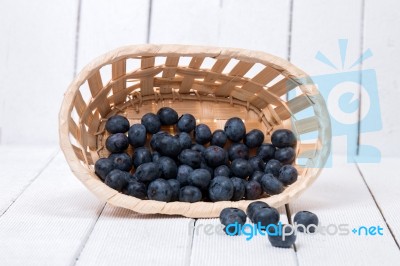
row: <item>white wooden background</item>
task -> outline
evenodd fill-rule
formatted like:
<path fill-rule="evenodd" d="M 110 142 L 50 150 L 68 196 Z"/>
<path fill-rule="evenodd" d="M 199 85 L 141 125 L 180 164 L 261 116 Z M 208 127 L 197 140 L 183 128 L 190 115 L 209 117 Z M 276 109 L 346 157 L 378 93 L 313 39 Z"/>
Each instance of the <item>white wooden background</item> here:
<path fill-rule="evenodd" d="M 400 218 L 399 214 L 400 178 L 394 167 L 400 163 L 400 143 L 397 139 L 400 131 L 397 115 L 400 98 L 400 80 L 398 63 L 400 59 L 399 2 L 395 0 L 374 1 L 370 0 L 307 0 L 218 0 L 94 0 L 46 1 L 0 0 L 0 265 L 108 265 L 112 264 L 145 265 L 257 265 L 264 264 L 281 265 L 396 265 L 400 259 Z M 201 232 L 192 236 L 188 234 L 188 228 L 208 223 L 217 224 L 215 219 L 190 219 L 177 217 L 143 216 L 102 203 L 93 196 L 74 178 L 58 148 L 57 117 L 63 94 L 73 77 L 88 61 L 109 50 L 126 44 L 151 43 L 180 43 L 238 47 L 261 50 L 286 58 L 312 75 L 331 74 L 333 70 L 314 59 L 318 50 L 340 65 L 337 39 L 348 39 L 348 58 L 354 59 L 369 47 L 374 55 L 362 64 L 361 69 L 376 69 L 383 126 L 381 131 L 359 135 L 362 144 L 374 145 L 381 150 L 383 156 L 381 164 L 347 164 L 345 157 L 334 155 L 335 167 L 326 169 L 316 183 L 297 201 L 280 210 L 283 219 L 299 210 L 309 210 L 317 213 L 322 223 L 347 223 L 353 226 L 381 225 L 386 233 L 381 237 L 299 236 L 295 249 L 284 250 L 272 248 L 262 236 L 248 242 L 241 238 L 207 236 Z M 346 136 L 334 138 L 334 154 L 346 154 Z"/>

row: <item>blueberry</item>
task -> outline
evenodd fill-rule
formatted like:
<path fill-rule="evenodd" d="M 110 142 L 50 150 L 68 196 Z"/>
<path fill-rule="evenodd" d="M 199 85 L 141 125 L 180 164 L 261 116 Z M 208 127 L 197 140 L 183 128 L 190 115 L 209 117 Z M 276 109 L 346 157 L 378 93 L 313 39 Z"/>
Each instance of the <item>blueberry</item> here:
<path fill-rule="evenodd" d="M 247 215 L 254 224 L 254 214 L 260 209 L 265 208 L 269 208 L 269 205 L 267 203 L 260 201 L 256 201 L 249 204 L 246 210 Z"/>
<path fill-rule="evenodd" d="M 157 164 L 153 162 L 146 162 L 148 163 L 141 164 L 136 170 L 135 174 L 140 182 L 150 182 L 160 177 L 160 174 L 159 169 Z"/>
<path fill-rule="evenodd" d="M 210 174 L 212 179 L 214 176 L 214 169 L 207 165 L 207 164 L 203 159 L 200 166 L 200 169 L 204 169 L 208 171 Z"/>
<path fill-rule="evenodd" d="M 241 143 L 233 143 L 228 149 L 228 150 L 229 159 L 232 161 L 239 158 L 246 159 L 246 161 L 249 157 L 249 150 L 247 146 L 245 144 Z"/>
<path fill-rule="evenodd" d="M 296 137 L 293 132 L 287 129 L 279 129 L 274 131 L 271 137 L 271 141 L 274 146 L 278 148 L 293 147 L 295 147 L 297 143 L 297 141 Z"/>
<path fill-rule="evenodd" d="M 272 159 L 267 162 L 264 172 L 266 173 L 270 173 L 277 177 L 278 175 L 279 177 L 279 172 L 282 166 L 282 165 L 278 160 Z"/>
<path fill-rule="evenodd" d="M 260 171 L 254 171 L 251 176 L 250 176 L 248 180 L 251 181 L 253 180 L 259 182 L 260 184 L 261 178 L 265 173 Z"/>
<path fill-rule="evenodd" d="M 245 189 L 246 181 L 243 179 L 236 177 L 232 177 L 231 180 L 233 184 L 234 188 L 234 192 L 231 200 L 233 201 L 237 201 L 242 199 L 245 195 Z"/>
<path fill-rule="evenodd" d="M 145 126 L 147 132 L 153 134 L 157 133 L 160 129 L 161 127 L 161 123 L 160 119 L 156 114 L 152 113 L 146 113 L 141 119 L 141 124 Z"/>
<path fill-rule="evenodd" d="M 114 154 L 110 154 L 108 158 L 113 161 L 115 169 L 119 169 L 120 170 L 129 172 L 132 168 L 132 161 L 130 156 L 126 153 L 112 153 Z"/>
<path fill-rule="evenodd" d="M 202 198 L 202 194 L 200 189 L 194 186 L 185 186 L 181 188 L 179 194 L 179 201 L 184 202 L 189 202 L 191 203 L 200 201 Z"/>
<path fill-rule="evenodd" d="M 123 133 L 115 133 L 117 134 L 110 135 L 106 140 L 106 149 L 112 153 L 116 153 L 121 152 L 127 149 L 129 145 L 128 139 L 126 135 Z"/>
<path fill-rule="evenodd" d="M 278 179 L 285 185 L 289 185 L 293 183 L 297 180 L 298 175 L 298 171 L 297 170 L 294 166 L 290 165 L 284 165 L 280 170 Z"/>
<path fill-rule="evenodd" d="M 122 171 L 118 169 L 114 169 L 106 176 L 105 180 L 105 184 L 114 189 L 120 192 L 127 183 L 127 181 L 129 174 L 128 172 Z"/>
<path fill-rule="evenodd" d="M 241 119 L 237 117 L 233 117 L 233 118 L 228 119 L 226 123 L 225 122 L 224 130 L 226 134 L 228 139 L 234 142 L 238 142 L 242 140 L 245 137 L 246 131 L 245 125 Z"/>
<path fill-rule="evenodd" d="M 129 128 L 128 135 L 129 144 L 136 148 L 139 147 L 144 146 L 146 143 L 147 135 L 145 126 L 141 124 L 134 124 Z"/>
<path fill-rule="evenodd" d="M 279 161 L 283 164 L 292 164 L 295 160 L 295 152 L 293 148 L 291 147 L 286 147 L 284 148 L 278 149 L 275 153 L 275 159 Z"/>
<path fill-rule="evenodd" d="M 194 116 L 190 114 L 183 114 L 179 119 L 177 123 L 177 126 L 180 132 L 184 132 L 189 133 L 194 130 L 194 129 L 196 126 L 196 120 Z"/>
<path fill-rule="evenodd" d="M 256 171 L 264 171 L 265 167 L 265 163 L 260 156 L 253 156 L 255 157 L 251 157 L 248 161 L 253 170 L 253 172 Z"/>
<path fill-rule="evenodd" d="M 124 194 L 128 195 L 141 199 L 145 199 L 147 195 L 147 189 L 145 184 L 141 182 L 135 180 L 131 180 L 126 186 L 123 191 Z"/>
<path fill-rule="evenodd" d="M 267 194 L 271 195 L 275 195 L 281 193 L 284 189 L 283 185 L 274 175 L 270 174 L 266 174 L 262 176 L 261 180 L 261 184 L 263 189 Z"/>
<path fill-rule="evenodd" d="M 191 149 L 199 152 L 202 154 L 206 149 L 204 146 L 196 143 L 192 145 Z"/>
<path fill-rule="evenodd" d="M 189 149 L 185 149 L 179 154 L 178 158 L 180 162 L 180 163 L 188 165 L 193 168 L 196 169 L 200 167 L 201 166 L 202 158 L 201 153 L 198 152 L 194 150 Z"/>
<path fill-rule="evenodd" d="M 152 161 L 156 163 L 157 163 L 159 159 L 161 156 L 162 155 L 158 152 L 154 151 L 151 155 L 152 157 Z"/>
<path fill-rule="evenodd" d="M 224 176 L 229 177 L 231 176 L 231 172 L 230 168 L 226 165 L 221 165 L 214 169 L 214 176 Z"/>
<path fill-rule="evenodd" d="M 192 145 L 192 141 L 191 137 L 188 133 L 184 132 L 180 132 L 177 136 L 178 139 L 181 147 L 181 149 L 190 149 Z"/>
<path fill-rule="evenodd" d="M 171 201 L 173 191 L 171 185 L 165 180 L 160 178 L 151 182 L 148 187 L 147 193 L 148 199 L 152 200 L 168 202 Z"/>
<path fill-rule="evenodd" d="M 232 208 L 232 207 L 230 208 L 224 208 L 221 212 L 219 216 L 219 217 L 221 224 L 226 225 L 230 224 L 230 218 L 234 216 L 234 217 L 238 217 L 243 224 L 245 223 L 247 218 L 246 214 L 243 210 L 236 208 Z"/>
<path fill-rule="evenodd" d="M 177 112 L 173 109 L 169 107 L 162 107 L 162 108 L 158 110 L 157 114 L 159 117 L 162 125 L 173 125 L 177 123 L 178 121 L 178 116 Z"/>
<path fill-rule="evenodd" d="M 207 170 L 203 169 L 196 169 L 189 174 L 188 181 L 189 185 L 195 186 L 203 190 L 207 189 L 211 179 L 211 175 L 210 174 Z"/>
<path fill-rule="evenodd" d="M 227 137 L 225 131 L 221 130 L 215 130 L 212 135 L 211 144 L 212 145 L 222 147 L 224 147 L 227 141 Z"/>
<path fill-rule="evenodd" d="M 240 230 L 238 230 L 237 226 L 240 225 L 244 225 L 246 221 L 246 215 L 242 210 L 235 208 L 226 208 L 221 211 L 220 215 L 220 219 L 221 223 L 225 226 L 224 228 L 224 232 L 230 236 L 237 235 L 239 234 Z"/>
<path fill-rule="evenodd" d="M 262 131 L 258 129 L 253 129 L 245 135 L 244 142 L 249 148 L 253 148 L 258 147 L 264 142 L 264 135 Z"/>
<path fill-rule="evenodd" d="M 166 181 L 171 185 L 172 191 L 171 201 L 175 201 L 179 200 L 180 186 L 180 182 L 178 180 L 174 179 L 170 179 Z"/>
<path fill-rule="evenodd" d="M 127 118 L 123 116 L 119 115 L 115 115 L 107 119 L 107 121 L 105 127 L 108 132 L 112 134 L 119 133 L 125 133 L 128 131 L 129 127 L 129 122 Z"/>
<path fill-rule="evenodd" d="M 169 135 L 168 133 L 163 131 L 160 131 L 154 134 L 153 134 L 150 140 L 150 144 L 151 148 L 155 151 L 158 151 L 159 149 L 161 139 L 165 136 Z"/>
<path fill-rule="evenodd" d="M 271 144 L 263 143 L 257 150 L 257 156 L 259 156 L 265 161 L 269 161 L 267 160 L 273 159 L 275 154 L 276 148 Z"/>
<path fill-rule="evenodd" d="M 297 229 L 297 230 L 301 232 L 305 232 L 314 233 L 317 226 L 318 226 L 319 220 L 316 214 L 313 213 L 308 211 L 299 211 L 294 217 L 294 223 L 298 225 L 302 225 L 306 228 L 306 232 L 302 226 L 298 226 Z"/>
<path fill-rule="evenodd" d="M 157 163 L 159 168 L 160 176 L 162 178 L 163 178 L 167 179 L 176 178 L 177 174 L 177 166 L 174 160 L 168 157 L 163 156 L 161 157 L 160 157 Z"/>
<path fill-rule="evenodd" d="M 285 233 L 285 237 L 283 240 L 283 236 L 280 234 L 275 235 L 275 233 L 271 234 L 268 234 L 268 238 L 272 246 L 282 248 L 289 248 L 295 243 L 296 239 L 296 237 L 295 230 L 290 226 L 283 224 L 283 229 Z M 275 231 L 273 228 L 271 231 Z"/>
<path fill-rule="evenodd" d="M 95 171 L 96 175 L 100 177 L 100 179 L 104 181 L 108 173 L 115 169 L 115 168 L 114 164 L 112 160 L 108 158 L 101 158 L 95 162 Z"/>
<path fill-rule="evenodd" d="M 227 159 L 227 155 L 226 151 L 222 148 L 218 146 L 210 146 L 204 151 L 203 156 L 208 166 L 213 167 L 213 168 L 225 164 L 225 163 Z"/>
<path fill-rule="evenodd" d="M 253 223 L 262 225 L 263 226 L 267 226 L 271 224 L 278 224 L 280 217 L 279 213 L 276 208 L 270 207 L 263 207 L 255 210 L 253 214 Z"/>
<path fill-rule="evenodd" d="M 133 162 L 134 167 L 136 168 L 140 165 L 144 163 L 147 163 L 152 161 L 152 156 L 150 150 L 145 147 L 140 147 L 136 149 L 135 149 L 132 156 Z"/>
<path fill-rule="evenodd" d="M 194 133 L 195 141 L 200 144 L 205 144 L 209 142 L 210 142 L 212 135 L 210 128 L 206 125 L 204 124 L 200 124 L 196 126 L 195 129 Z"/>
<path fill-rule="evenodd" d="M 263 193 L 263 191 L 261 185 L 257 181 L 251 180 L 253 181 L 248 181 L 245 186 L 246 190 L 246 193 L 245 198 L 248 200 L 255 200 L 260 198 Z"/>
<path fill-rule="evenodd" d="M 219 201 L 226 201 L 231 200 L 234 190 L 233 184 L 230 178 L 222 176 L 216 176 L 211 180 L 209 188 L 209 196 L 210 200 L 214 202 Z"/>
<path fill-rule="evenodd" d="M 190 174 L 193 170 L 193 168 L 187 165 L 183 164 L 178 167 L 177 175 L 176 179 L 180 182 L 181 186 L 185 186 L 189 184 L 188 182 L 188 178 Z"/>
<path fill-rule="evenodd" d="M 248 161 L 244 159 L 239 159 L 241 158 L 237 159 L 236 159 L 231 162 L 231 171 L 233 175 L 241 178 L 245 178 L 247 177 L 253 172 L 251 167 Z"/>
<path fill-rule="evenodd" d="M 177 157 L 181 151 L 181 147 L 178 139 L 172 136 L 168 135 L 163 135 L 165 136 L 161 136 L 160 139 L 159 143 L 158 150 L 162 155 L 172 157 Z"/>

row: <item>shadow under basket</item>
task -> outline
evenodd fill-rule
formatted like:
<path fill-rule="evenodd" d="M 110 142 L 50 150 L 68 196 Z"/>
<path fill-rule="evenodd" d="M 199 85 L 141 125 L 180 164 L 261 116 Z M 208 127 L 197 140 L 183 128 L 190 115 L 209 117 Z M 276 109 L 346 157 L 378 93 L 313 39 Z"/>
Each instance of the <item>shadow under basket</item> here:
<path fill-rule="evenodd" d="M 330 153 L 331 132 L 329 116 L 325 103 L 312 81 L 305 73 L 285 60 L 263 52 L 239 49 L 177 45 L 131 45 L 114 50 L 94 60 L 79 73 L 66 92 L 59 116 L 60 144 L 71 170 L 85 186 L 99 198 L 115 206 L 123 207 L 140 213 L 178 215 L 189 217 L 218 217 L 221 210 L 227 207 L 235 207 L 245 210 L 252 201 L 248 200 L 232 201 L 187 203 L 183 202 L 162 202 L 150 200 L 143 200 L 120 193 L 104 184 L 94 173 L 94 164 L 99 158 L 109 156 L 104 144 L 108 134 L 105 130 L 105 123 L 109 117 L 118 114 L 126 116 L 131 124 L 140 122 L 141 116 L 148 112 L 155 112 L 164 105 L 174 108 L 179 114 L 190 113 L 196 117 L 198 123 L 206 123 L 212 130 L 223 129 L 226 120 L 234 116 L 239 117 L 245 122 L 247 131 L 257 128 L 263 131 L 266 137 L 264 142 L 270 142 L 270 136 L 274 130 L 281 128 L 289 128 L 296 134 L 298 141 L 296 148 L 297 159 L 294 163 L 299 172 L 298 180 L 288 187 L 280 194 L 271 196 L 264 194 L 260 200 L 274 207 L 278 207 L 295 199 L 316 180 Z M 163 128 L 174 133 L 174 127 Z M 132 154 L 132 149 L 128 148 L 128 153 Z"/>

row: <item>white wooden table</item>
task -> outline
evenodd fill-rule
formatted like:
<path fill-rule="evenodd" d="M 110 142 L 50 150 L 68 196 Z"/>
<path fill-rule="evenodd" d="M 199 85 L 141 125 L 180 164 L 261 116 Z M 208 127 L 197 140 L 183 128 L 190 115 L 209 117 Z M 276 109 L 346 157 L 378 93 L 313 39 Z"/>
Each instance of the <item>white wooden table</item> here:
<path fill-rule="evenodd" d="M 223 234 L 208 234 L 203 230 L 206 224 L 218 225 L 218 219 L 194 219 L 154 215 L 140 215 L 128 210 L 117 208 L 96 199 L 71 173 L 62 153 L 55 147 L 34 147 L 0 146 L 1 177 L 0 182 L 0 265 L 210 265 L 392 265 L 396 265 L 400 259 L 399 241 L 400 237 L 400 218 L 398 201 L 400 193 L 400 180 L 398 174 L 391 171 L 391 166 L 400 164 L 400 159 L 384 158 L 379 165 L 346 164 L 341 157 L 334 157 L 334 167 L 325 169 L 314 185 L 296 201 L 280 209 L 282 223 L 287 223 L 288 211 L 293 215 L 300 210 L 307 210 L 317 213 L 322 225 L 347 224 L 350 230 L 363 226 L 382 226 L 384 235 L 356 235 L 351 232 L 347 235 L 309 235 L 299 234 L 294 248 L 284 249 L 272 247 L 265 236 L 256 236 L 247 242 L 244 235 L 231 237 Z"/>
<path fill-rule="evenodd" d="M 400 260 L 399 244 L 400 240 L 400 176 L 397 170 L 400 163 L 398 104 L 400 100 L 400 78 L 397 64 L 400 60 L 400 35 L 396 27 L 400 22 L 399 10 L 400 2 L 396 0 L 375 1 L 371 0 L 302 1 L 296 0 L 89 0 L 0 0 L 0 265 L 271 265 L 398 265 Z M 80 184 L 70 171 L 58 147 L 57 116 L 63 94 L 75 74 L 93 58 L 119 46 L 139 43 L 176 43 L 236 47 L 265 51 L 287 59 L 312 75 L 328 74 L 344 71 L 361 53 L 370 48 L 374 56 L 352 70 L 375 69 L 377 75 L 383 127 L 381 131 L 365 133 L 359 136 L 355 127 L 349 130 L 350 142 L 374 145 L 381 150 L 383 156 L 381 164 L 347 164 L 339 154 L 347 154 L 347 136 L 334 137 L 333 142 L 334 166 L 324 170 L 314 185 L 296 201 L 280 209 L 282 221 L 287 222 L 288 211 L 293 214 L 300 210 L 307 210 L 317 213 L 322 224 L 348 224 L 350 229 L 361 226 L 382 226 L 383 236 L 358 236 L 352 233 L 346 236 L 314 235 L 298 235 L 295 249 L 279 249 L 271 247 L 265 237 L 259 236 L 248 242 L 244 236 L 207 235 L 202 229 L 207 224 L 219 224 L 217 219 L 191 219 L 179 217 L 145 216 L 105 204 L 97 199 Z M 341 65 L 337 39 L 348 39 L 347 60 L 344 69 L 335 70 L 315 60 L 316 52 L 321 51 L 337 65 Z M 353 113 L 356 120 L 366 109 Z M 365 91 L 361 91 L 361 98 L 365 97 Z"/>

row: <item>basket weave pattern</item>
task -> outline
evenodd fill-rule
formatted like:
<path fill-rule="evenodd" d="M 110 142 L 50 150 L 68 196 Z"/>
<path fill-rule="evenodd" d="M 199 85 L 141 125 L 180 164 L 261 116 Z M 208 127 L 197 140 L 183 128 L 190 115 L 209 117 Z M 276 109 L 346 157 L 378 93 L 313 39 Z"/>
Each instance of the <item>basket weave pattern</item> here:
<path fill-rule="evenodd" d="M 226 120 L 234 116 L 241 117 L 245 122 L 247 131 L 257 127 L 264 132 L 268 141 L 273 130 L 280 128 L 290 128 L 298 137 L 296 166 L 299 171 L 298 181 L 286 188 L 281 194 L 260 199 L 273 206 L 278 207 L 298 197 L 318 176 L 329 154 L 331 137 L 329 116 L 323 99 L 308 76 L 302 71 L 283 59 L 261 52 L 238 49 L 176 45 L 139 45 L 119 48 L 98 58 L 85 67 L 78 75 L 67 90 L 59 115 L 60 137 L 60 144 L 72 171 L 85 186 L 99 198 L 113 205 L 126 208 L 142 213 L 158 213 L 191 217 L 217 217 L 224 207 L 236 207 L 244 209 L 253 201 L 244 200 L 233 202 L 199 202 L 195 203 L 173 202 L 168 203 L 149 200 L 142 200 L 120 193 L 104 184 L 95 174 L 93 165 L 95 161 L 109 155 L 103 144 L 108 134 L 104 129 L 107 118 L 116 114 L 123 114 L 133 123 L 140 122 L 141 116 L 148 112 L 155 112 L 163 106 L 169 106 L 177 110 L 178 114 L 191 113 L 202 123 L 206 123 L 213 130 L 223 127 Z M 295 115 L 311 106 L 313 115 L 298 120 Z M 314 131 L 317 138 L 301 141 L 301 135 Z M 286 101 L 286 94 L 293 89 L 296 94 L 294 98 Z M 173 131 L 173 126 L 162 129 Z"/>

